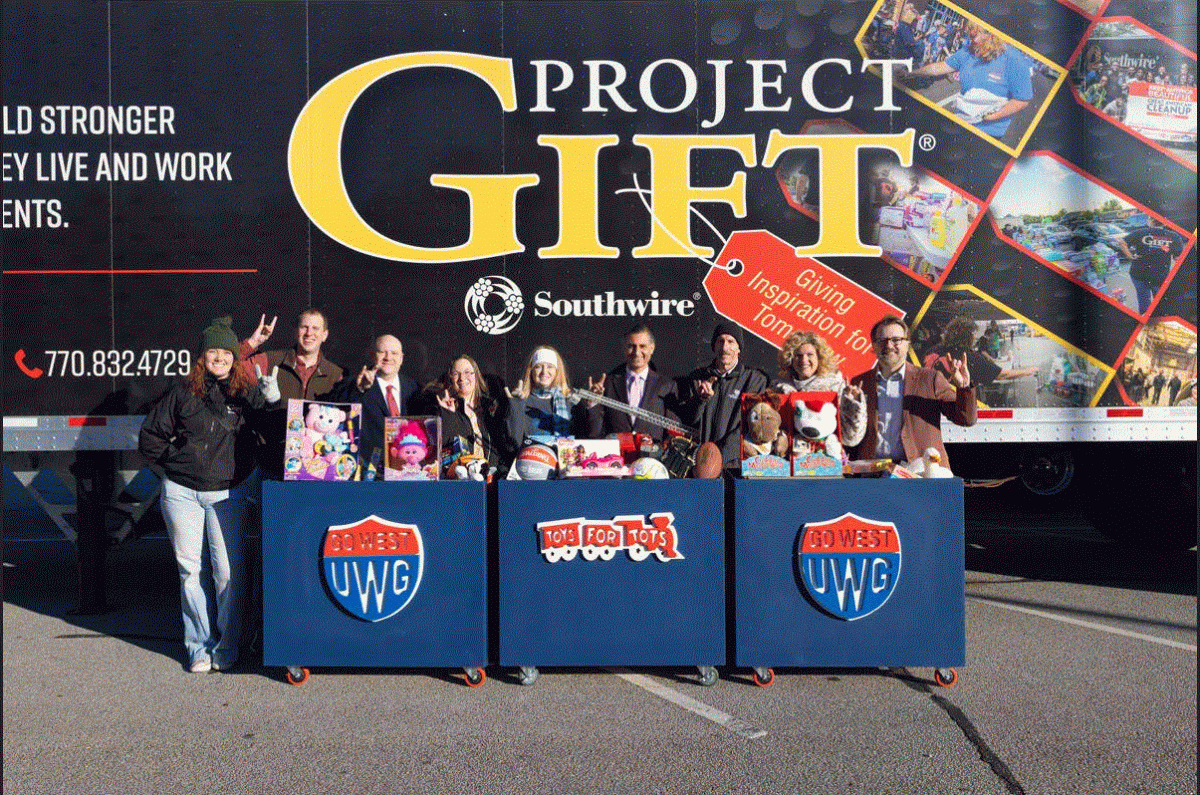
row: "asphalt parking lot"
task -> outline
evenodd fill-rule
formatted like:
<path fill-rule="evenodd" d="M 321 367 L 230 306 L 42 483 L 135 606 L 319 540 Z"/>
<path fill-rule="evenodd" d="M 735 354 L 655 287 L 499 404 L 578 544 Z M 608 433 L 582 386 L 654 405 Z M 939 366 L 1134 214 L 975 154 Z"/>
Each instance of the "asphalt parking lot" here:
<path fill-rule="evenodd" d="M 928 669 L 780 669 L 771 688 L 755 687 L 748 670 L 722 667 L 715 687 L 699 687 L 694 669 L 544 669 L 533 686 L 518 685 L 515 672 L 492 667 L 482 688 L 466 688 L 461 670 L 314 669 L 308 684 L 295 688 L 251 653 L 229 674 L 191 675 L 183 667 L 175 573 L 166 540 L 152 536 L 127 543 L 108 554 L 109 612 L 95 616 L 72 615 L 76 600 L 72 548 L 63 540 L 6 538 L 4 552 L 4 788 L 8 793 L 247 792 L 535 792 L 1192 793 L 1196 792 L 1196 551 L 1163 555 L 1137 554 L 1100 538 L 1072 506 L 1038 507 L 998 492 L 967 494 L 967 661 L 954 688 L 937 688 Z"/>

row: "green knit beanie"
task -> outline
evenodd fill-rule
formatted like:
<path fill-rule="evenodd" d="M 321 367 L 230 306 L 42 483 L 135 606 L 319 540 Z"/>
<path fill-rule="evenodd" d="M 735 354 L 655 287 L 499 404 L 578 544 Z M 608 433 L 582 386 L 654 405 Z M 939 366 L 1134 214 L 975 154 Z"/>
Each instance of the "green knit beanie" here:
<path fill-rule="evenodd" d="M 200 352 L 213 348 L 228 350 L 233 354 L 235 360 L 239 359 L 239 341 L 231 326 L 233 318 L 227 316 L 214 319 L 208 327 L 203 331 Z"/>

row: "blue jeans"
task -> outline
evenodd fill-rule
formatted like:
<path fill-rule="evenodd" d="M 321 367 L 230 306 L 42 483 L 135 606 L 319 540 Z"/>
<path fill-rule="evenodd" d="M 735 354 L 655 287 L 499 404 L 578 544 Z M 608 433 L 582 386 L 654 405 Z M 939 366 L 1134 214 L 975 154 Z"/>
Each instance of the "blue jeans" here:
<path fill-rule="evenodd" d="M 246 596 L 244 533 L 253 478 L 248 478 L 232 489 L 219 491 L 196 491 L 167 479 L 162 483 L 161 502 L 162 512 L 173 547 L 180 577 L 184 640 L 190 663 L 200 659 L 213 659 L 219 664 L 231 664 L 237 658 Z"/>

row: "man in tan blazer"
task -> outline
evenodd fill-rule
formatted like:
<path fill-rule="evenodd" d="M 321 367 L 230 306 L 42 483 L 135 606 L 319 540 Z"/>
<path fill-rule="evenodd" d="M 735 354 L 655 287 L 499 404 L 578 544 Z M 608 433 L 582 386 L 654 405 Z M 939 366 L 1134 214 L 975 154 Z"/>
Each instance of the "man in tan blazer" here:
<path fill-rule="evenodd" d="M 867 428 L 862 443 L 847 450 L 849 455 L 854 460 L 885 458 L 906 462 L 920 458 L 930 446 L 940 453 L 943 465 L 950 467 L 940 430 L 940 421 L 942 416 L 959 425 L 970 426 L 976 422 L 976 390 L 972 383 L 965 358 L 953 361 L 954 369 L 949 380 L 936 370 L 916 366 L 906 361 L 909 350 L 908 327 L 901 318 L 889 315 L 877 322 L 870 333 L 877 358 L 877 366 L 851 379 L 851 383 L 860 387 L 866 396 L 867 410 Z"/>

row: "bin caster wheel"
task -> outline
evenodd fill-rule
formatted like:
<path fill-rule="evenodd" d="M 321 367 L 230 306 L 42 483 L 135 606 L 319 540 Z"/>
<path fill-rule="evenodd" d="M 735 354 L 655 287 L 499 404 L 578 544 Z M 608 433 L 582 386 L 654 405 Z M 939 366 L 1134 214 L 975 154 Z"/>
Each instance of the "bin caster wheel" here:
<path fill-rule="evenodd" d="M 954 686 L 957 681 L 957 671 L 953 668 L 939 668 L 935 670 L 934 677 L 936 684 L 944 688 L 949 688 Z"/>
<path fill-rule="evenodd" d="M 475 688 L 482 686 L 486 681 L 486 675 L 483 668 L 464 668 L 465 676 L 465 680 L 468 687 Z"/>
<path fill-rule="evenodd" d="M 763 688 L 769 687 L 773 684 L 775 677 L 773 669 L 769 668 L 753 668 L 753 680 L 756 685 Z"/>
<path fill-rule="evenodd" d="M 286 673 L 286 679 L 289 684 L 296 686 L 304 685 L 308 680 L 310 676 L 310 671 L 306 668 L 295 666 L 288 666 Z"/>
<path fill-rule="evenodd" d="M 519 670 L 518 679 L 520 685 L 527 686 L 534 684 L 538 678 L 539 674 L 537 667 L 533 666 L 521 666 Z"/>
<path fill-rule="evenodd" d="M 699 666 L 699 684 L 706 687 L 712 686 L 717 682 L 718 676 L 716 669 L 712 666 Z"/>

